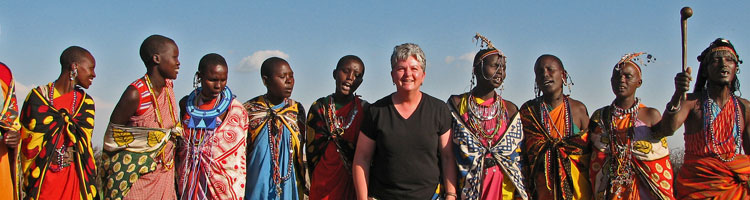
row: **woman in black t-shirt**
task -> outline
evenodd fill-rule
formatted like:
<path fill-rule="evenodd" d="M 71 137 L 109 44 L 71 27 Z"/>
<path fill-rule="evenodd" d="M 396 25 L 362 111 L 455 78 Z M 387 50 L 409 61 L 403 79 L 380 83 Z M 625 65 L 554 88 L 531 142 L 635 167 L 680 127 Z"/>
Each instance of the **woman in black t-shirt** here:
<path fill-rule="evenodd" d="M 419 91 L 425 76 L 425 59 L 423 51 L 417 44 L 406 43 L 395 47 L 391 59 L 392 69 L 391 74 L 393 82 L 396 86 L 396 92 L 377 101 L 366 111 L 357 145 L 352 172 L 357 193 L 357 199 L 364 200 L 370 197 L 378 199 L 433 199 L 437 197 L 438 186 L 442 178 L 443 184 L 440 188 L 444 193 L 446 199 L 455 199 L 456 167 L 450 140 L 451 117 L 447 105 L 442 101 Z"/>

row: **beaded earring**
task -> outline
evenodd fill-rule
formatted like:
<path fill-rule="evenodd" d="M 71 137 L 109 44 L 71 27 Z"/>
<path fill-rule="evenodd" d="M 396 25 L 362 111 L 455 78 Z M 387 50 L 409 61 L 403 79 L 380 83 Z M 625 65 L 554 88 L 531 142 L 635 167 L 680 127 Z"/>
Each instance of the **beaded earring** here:
<path fill-rule="evenodd" d="M 193 83 L 193 88 L 196 89 L 197 89 L 200 81 L 200 79 L 198 75 L 198 74 L 197 72 L 194 76 Z"/>
<path fill-rule="evenodd" d="M 78 73 L 77 74 L 77 69 L 73 69 L 73 71 L 71 71 L 69 79 L 72 81 L 74 80 Z"/>
<path fill-rule="evenodd" d="M 534 84 L 534 90 L 535 98 L 537 98 L 541 96 L 540 93 L 541 93 L 539 87 L 538 89 L 538 85 L 536 84 Z"/>

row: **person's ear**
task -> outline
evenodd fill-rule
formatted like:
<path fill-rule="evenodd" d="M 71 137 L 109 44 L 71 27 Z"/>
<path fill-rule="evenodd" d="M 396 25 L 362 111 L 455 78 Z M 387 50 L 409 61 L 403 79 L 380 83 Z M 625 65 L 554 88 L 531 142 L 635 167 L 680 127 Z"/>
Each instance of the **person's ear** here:
<path fill-rule="evenodd" d="M 153 54 L 152 57 L 152 61 L 156 64 L 160 64 L 160 55 L 158 54 Z"/>
<path fill-rule="evenodd" d="M 262 75 L 262 81 L 264 85 L 264 86 L 268 86 L 267 81 L 268 83 L 268 77 L 264 75 L 263 77 Z"/>
<path fill-rule="evenodd" d="M 335 81 L 336 78 L 336 71 L 339 69 L 334 69 L 332 72 L 332 76 Z"/>

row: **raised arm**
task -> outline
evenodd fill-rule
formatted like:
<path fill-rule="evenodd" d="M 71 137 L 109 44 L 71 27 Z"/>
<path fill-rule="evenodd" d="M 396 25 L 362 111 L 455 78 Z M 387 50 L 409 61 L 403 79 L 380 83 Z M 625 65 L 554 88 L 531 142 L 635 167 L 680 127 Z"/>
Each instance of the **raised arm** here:
<path fill-rule="evenodd" d="M 685 94 L 690 88 L 691 76 L 691 69 L 689 66 L 686 71 L 677 74 L 674 79 L 675 89 L 673 96 L 667 105 L 660 122 L 653 126 L 655 134 L 662 136 L 671 136 L 684 122 L 687 118 L 692 104 L 686 103 Z"/>

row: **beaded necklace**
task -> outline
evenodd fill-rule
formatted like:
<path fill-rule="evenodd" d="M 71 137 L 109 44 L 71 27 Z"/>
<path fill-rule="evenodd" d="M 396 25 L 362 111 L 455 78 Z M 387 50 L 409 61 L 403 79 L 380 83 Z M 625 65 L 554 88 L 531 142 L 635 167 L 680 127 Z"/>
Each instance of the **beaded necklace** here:
<path fill-rule="evenodd" d="M 346 118 L 343 116 L 340 117 L 336 115 L 336 109 L 334 101 L 333 94 L 328 96 L 329 104 L 327 111 L 328 115 L 327 119 L 330 130 L 334 137 L 343 135 L 345 130 L 349 128 L 358 112 L 358 108 L 355 104 L 353 109 L 348 113 L 349 117 L 348 122 L 344 123 Z M 356 95 L 353 101 L 357 102 Z M 345 123 L 346 125 L 341 126 Z"/>
<path fill-rule="evenodd" d="M 538 101 L 542 102 L 538 105 L 540 106 L 542 120 L 541 121 L 547 132 L 551 135 L 553 128 L 558 134 L 560 140 L 564 140 L 568 137 L 573 135 L 571 123 L 572 119 L 571 118 L 569 101 L 567 96 L 563 95 L 563 103 L 565 107 L 564 114 L 565 123 L 564 132 L 560 132 L 560 131 L 552 121 L 549 111 L 547 108 L 548 106 L 539 96 Z M 547 120 L 549 120 L 551 124 L 547 124 Z"/>
<path fill-rule="evenodd" d="M 188 128 L 192 128 L 213 129 L 217 128 L 218 124 L 216 119 L 230 107 L 231 101 L 233 97 L 231 90 L 227 87 L 220 93 L 219 102 L 217 102 L 218 105 L 209 110 L 203 110 L 198 108 L 193 102 L 195 102 L 195 98 L 201 93 L 202 87 L 199 87 L 192 92 L 188 97 L 187 103 L 189 102 L 186 108 L 191 117 L 188 123 Z"/>
<path fill-rule="evenodd" d="M 279 130 L 276 130 L 277 126 L 276 123 L 272 127 L 271 123 L 275 123 L 277 117 L 280 117 L 272 107 L 266 94 L 263 98 L 268 110 L 271 119 L 267 123 L 268 134 L 268 138 L 270 145 L 270 151 L 272 159 L 272 178 L 275 184 L 277 196 L 281 196 L 282 192 L 281 183 L 287 181 L 291 177 L 292 165 L 292 150 L 288 151 L 287 168 L 287 172 L 282 178 L 280 168 L 280 157 L 281 151 L 280 147 L 281 145 L 280 141 L 282 140 L 283 136 L 283 129 Z M 288 139 L 287 147 L 292 148 L 291 139 Z M 289 104 L 292 102 L 288 99 L 286 99 L 282 102 Z"/>
<path fill-rule="evenodd" d="M 53 81 L 51 84 L 49 91 L 49 96 L 50 106 L 54 106 L 54 98 L 55 84 L 57 84 Z M 73 98 L 71 108 L 74 110 L 69 112 L 73 113 L 75 110 L 75 106 L 77 99 L 77 94 L 76 89 L 79 89 L 76 87 L 75 86 L 72 92 L 73 92 Z"/>
<path fill-rule="evenodd" d="M 733 161 L 736 157 L 736 155 L 741 153 L 742 147 L 742 139 L 740 131 L 740 109 L 735 95 L 731 94 L 731 100 L 734 108 L 734 124 L 731 137 L 727 137 L 724 141 L 718 141 L 714 130 L 713 123 L 717 117 L 714 114 L 714 107 L 718 108 L 719 106 L 709 97 L 708 90 L 706 90 L 705 95 L 706 100 L 702 106 L 703 111 L 704 129 L 708 131 L 704 137 L 706 145 L 709 151 L 715 155 L 715 157 L 725 162 Z M 725 158 L 720 155 L 719 146 L 723 146 L 731 139 L 733 139 L 734 151 L 729 158 Z"/>
<path fill-rule="evenodd" d="M 57 155 L 54 155 L 54 159 L 55 158 L 58 165 L 54 166 L 50 165 L 50 170 L 54 172 L 58 172 L 62 170 L 64 168 L 70 166 L 70 163 L 67 163 L 63 161 L 65 160 L 64 156 L 67 151 L 67 143 L 66 145 L 63 139 L 63 143 L 60 148 L 55 148 L 54 150 Z M 50 107 L 54 107 L 54 100 L 55 82 L 53 81 L 50 87 L 49 91 L 49 95 Z M 73 92 L 73 98 L 70 109 L 72 109 L 73 110 L 69 111 L 72 115 L 74 111 L 75 113 L 75 107 L 77 99 L 77 95 L 76 88 L 75 86 L 72 92 Z"/>
<path fill-rule="evenodd" d="M 162 119 L 156 95 L 153 91 L 153 86 L 147 73 L 144 77 L 149 93 L 152 98 L 152 104 L 154 108 L 155 115 L 160 128 L 165 128 Z M 178 123 L 177 119 L 174 113 L 173 102 L 170 96 L 172 96 L 167 94 L 166 96 L 170 114 L 175 127 L 180 128 L 180 123 Z M 163 166 L 167 169 L 171 169 L 174 165 L 173 159 L 168 161 L 164 162 Z M 160 161 L 166 161 L 166 156 L 164 152 L 163 152 L 165 148 L 162 148 L 158 154 L 161 156 Z"/>
<path fill-rule="evenodd" d="M 632 143 L 635 133 L 635 124 L 638 117 L 638 110 L 640 103 L 640 99 L 638 97 L 631 108 L 627 109 L 620 108 L 613 102 L 609 108 L 610 109 L 608 138 L 609 140 L 609 156 L 612 160 L 609 169 L 609 177 L 612 179 L 610 183 L 610 193 L 617 195 L 620 199 L 624 188 L 632 184 L 634 180 L 634 173 L 632 163 L 632 154 L 634 147 Z M 620 142 L 616 132 L 617 128 L 618 128 L 615 122 L 616 118 L 621 119 L 628 115 L 631 115 L 631 119 L 624 129 L 627 129 L 624 143 Z M 607 116 L 602 115 L 602 119 Z"/>
<path fill-rule="evenodd" d="M 469 92 L 469 117 L 468 124 L 474 131 L 479 133 L 482 138 L 488 139 L 488 144 L 492 145 L 491 144 L 492 140 L 498 132 L 503 123 L 507 120 L 507 112 L 505 112 L 505 107 L 503 99 L 496 93 L 494 94 L 495 102 L 489 106 L 485 106 L 478 103 L 473 95 Z M 495 127 L 489 130 L 485 130 L 483 125 L 487 122 L 499 116 L 501 117 L 496 123 Z M 486 133 L 491 131 L 491 134 Z"/>

